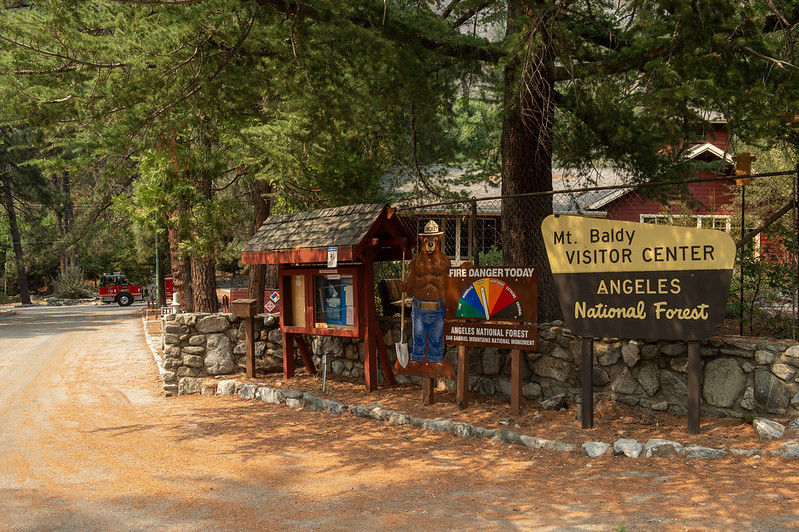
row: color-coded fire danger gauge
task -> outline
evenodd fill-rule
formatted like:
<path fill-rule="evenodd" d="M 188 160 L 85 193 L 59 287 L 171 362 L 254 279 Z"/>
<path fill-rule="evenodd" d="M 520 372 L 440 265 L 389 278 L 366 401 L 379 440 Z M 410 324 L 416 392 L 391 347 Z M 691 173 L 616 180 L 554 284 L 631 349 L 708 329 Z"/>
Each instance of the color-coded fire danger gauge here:
<path fill-rule="evenodd" d="M 481 278 L 471 283 L 461 295 L 457 305 L 456 317 L 485 319 L 490 320 L 518 320 L 522 318 L 522 306 L 518 296 L 510 286 L 502 280 L 494 278 Z"/>

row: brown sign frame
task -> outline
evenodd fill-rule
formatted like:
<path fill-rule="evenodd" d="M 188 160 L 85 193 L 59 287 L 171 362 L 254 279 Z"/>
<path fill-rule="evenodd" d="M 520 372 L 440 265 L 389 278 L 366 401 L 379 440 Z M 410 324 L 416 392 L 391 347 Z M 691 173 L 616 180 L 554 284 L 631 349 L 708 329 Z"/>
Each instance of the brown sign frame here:
<path fill-rule="evenodd" d="M 576 333 L 583 336 L 678 340 L 699 340 L 709 338 L 723 322 L 735 255 L 735 245 L 729 235 L 716 230 L 656 225 L 564 215 L 550 215 L 542 224 L 542 231 L 565 322 Z"/>

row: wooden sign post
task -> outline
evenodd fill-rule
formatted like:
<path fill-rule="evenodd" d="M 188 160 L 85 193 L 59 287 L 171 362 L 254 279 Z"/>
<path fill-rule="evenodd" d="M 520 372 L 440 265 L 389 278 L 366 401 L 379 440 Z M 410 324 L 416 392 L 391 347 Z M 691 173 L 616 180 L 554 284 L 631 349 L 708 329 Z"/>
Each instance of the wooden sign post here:
<path fill-rule="evenodd" d="M 239 299 L 232 302 L 231 309 L 233 316 L 244 319 L 245 327 L 246 363 L 246 374 L 248 378 L 255 378 L 255 374 L 256 370 L 255 366 L 254 329 L 254 318 L 256 314 L 257 306 L 257 299 Z"/>
<path fill-rule="evenodd" d="M 583 429 L 589 429 L 593 428 L 593 337 L 582 337 L 581 391 L 581 421 Z"/>
<path fill-rule="evenodd" d="M 689 432 L 699 433 L 699 386 L 701 366 L 698 342 L 711 336 L 723 322 L 735 255 L 735 245 L 728 234 L 715 230 L 655 225 L 580 217 L 551 215 L 542 222 L 542 231 L 565 322 L 576 333 L 583 336 L 583 428 L 590 428 L 593 422 L 592 397 L 592 338 L 603 337 L 685 340 L 689 346 L 688 396 Z"/>

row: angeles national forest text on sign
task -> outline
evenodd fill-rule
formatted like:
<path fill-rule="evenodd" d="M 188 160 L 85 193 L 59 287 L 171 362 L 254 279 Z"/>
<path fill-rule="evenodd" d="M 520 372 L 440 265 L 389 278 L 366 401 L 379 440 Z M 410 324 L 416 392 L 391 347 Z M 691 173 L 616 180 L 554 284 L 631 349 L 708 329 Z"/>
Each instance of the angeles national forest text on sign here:
<path fill-rule="evenodd" d="M 729 236 L 721 231 L 594 219 L 579 216 L 551 215 L 542 222 L 542 232 L 565 320 L 573 331 L 584 336 L 697 340 L 710 337 L 723 322 L 735 253 L 735 244 Z"/>

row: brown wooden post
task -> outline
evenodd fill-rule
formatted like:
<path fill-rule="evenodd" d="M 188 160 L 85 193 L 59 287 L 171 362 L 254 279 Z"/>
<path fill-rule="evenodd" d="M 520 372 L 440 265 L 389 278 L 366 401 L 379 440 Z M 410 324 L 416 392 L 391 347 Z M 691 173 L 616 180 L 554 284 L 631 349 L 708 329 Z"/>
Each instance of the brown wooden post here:
<path fill-rule="evenodd" d="M 282 332 L 283 346 L 283 378 L 288 379 L 294 377 L 295 371 L 295 364 L 294 360 L 295 356 L 294 345 L 294 335 L 290 333 Z"/>
<path fill-rule="evenodd" d="M 511 349 L 511 415 L 516 416 L 520 415 L 521 411 L 522 381 L 522 351 L 517 349 Z"/>
<path fill-rule="evenodd" d="M 582 337 L 582 365 L 581 369 L 582 391 L 582 402 L 581 407 L 582 429 L 593 429 L 593 337 Z"/>
<path fill-rule="evenodd" d="M 700 374 L 701 370 L 700 347 L 699 341 L 688 341 L 688 348 L 687 388 L 688 432 L 692 434 L 700 434 Z"/>
<path fill-rule="evenodd" d="M 305 340 L 302 336 L 296 335 L 295 339 L 297 346 L 306 369 L 310 376 L 316 374 L 316 369 L 313 363 L 311 352 Z"/>
<path fill-rule="evenodd" d="M 256 371 L 255 362 L 254 337 L 254 319 L 251 317 L 245 319 L 245 333 L 246 355 L 246 374 L 248 378 L 255 378 Z"/>
<path fill-rule="evenodd" d="M 457 385 L 456 398 L 457 404 L 460 409 L 464 409 L 468 406 L 469 400 L 469 376 L 470 352 L 468 347 L 463 345 L 458 345 L 458 351 Z"/>
<path fill-rule="evenodd" d="M 255 378 L 254 320 L 256 314 L 257 304 L 257 300 L 253 299 L 237 299 L 231 303 L 231 310 L 234 317 L 243 318 L 245 327 L 245 339 L 246 353 L 245 357 L 246 363 L 246 374 L 248 378 Z"/>
<path fill-rule="evenodd" d="M 377 325 L 374 306 L 374 263 L 369 252 L 365 251 L 362 263 L 362 272 L 359 290 L 361 297 L 359 307 L 363 317 L 365 351 L 364 360 L 365 383 L 367 392 L 376 391 L 378 387 L 377 370 L 377 342 L 375 337 Z"/>
<path fill-rule="evenodd" d="M 379 325 L 375 320 L 374 326 L 375 330 L 375 341 L 377 348 L 377 352 L 380 363 L 385 379 L 387 386 L 396 386 L 396 381 L 394 375 L 393 368 L 388 358 L 388 356 Z"/>
<path fill-rule="evenodd" d="M 422 403 L 425 405 L 432 405 L 434 402 L 434 378 L 422 378 Z"/>

